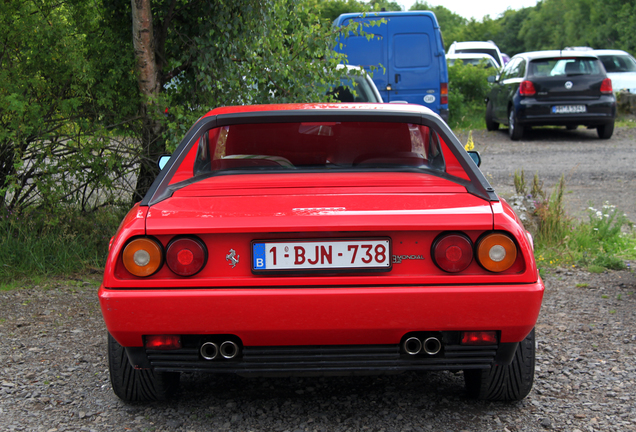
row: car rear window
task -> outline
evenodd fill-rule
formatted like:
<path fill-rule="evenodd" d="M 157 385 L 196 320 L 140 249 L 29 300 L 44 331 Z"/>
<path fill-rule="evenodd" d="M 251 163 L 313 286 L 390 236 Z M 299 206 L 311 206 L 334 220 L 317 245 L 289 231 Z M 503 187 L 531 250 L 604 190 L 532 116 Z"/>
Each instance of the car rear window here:
<path fill-rule="evenodd" d="M 491 55 L 493 58 L 497 59 L 499 58 L 498 53 L 496 49 L 478 48 L 475 48 L 471 49 L 461 49 L 455 50 L 455 53 L 483 53 Z"/>
<path fill-rule="evenodd" d="M 404 123 L 330 122 L 304 122 L 296 123 L 241 124 L 221 127 L 209 130 L 199 139 L 193 175 L 198 175 L 233 170 L 278 171 L 343 169 L 347 170 L 392 169 L 431 169 L 441 171 L 445 169 L 439 136 L 428 127 Z"/>
<path fill-rule="evenodd" d="M 328 93 L 332 95 L 340 102 L 369 102 L 376 103 L 381 102 L 376 97 L 370 85 L 365 76 L 349 76 L 341 78 L 340 85 Z"/>
<path fill-rule="evenodd" d="M 562 76 L 585 75 L 600 75 L 604 74 L 603 68 L 597 58 L 548 58 L 546 59 L 537 59 L 530 61 L 529 74 L 530 77 L 545 77 Z"/>
<path fill-rule="evenodd" d="M 599 58 L 603 64 L 607 72 L 636 72 L 636 62 L 632 57 L 625 55 L 598 55 Z"/>

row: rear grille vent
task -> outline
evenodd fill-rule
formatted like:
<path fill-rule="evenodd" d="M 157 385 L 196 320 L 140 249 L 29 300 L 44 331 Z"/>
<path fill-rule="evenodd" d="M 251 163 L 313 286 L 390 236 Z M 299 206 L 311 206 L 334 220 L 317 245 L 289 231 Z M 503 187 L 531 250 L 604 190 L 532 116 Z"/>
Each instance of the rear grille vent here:
<path fill-rule="evenodd" d="M 437 356 L 411 356 L 401 353 L 398 345 L 350 345 L 346 346 L 298 346 L 276 347 L 243 347 L 240 357 L 230 360 L 202 360 L 196 347 L 170 351 L 146 350 L 147 354 L 153 368 L 158 371 L 191 371 L 239 373 L 247 374 L 342 373 L 370 373 L 397 372 L 411 370 L 454 370 L 488 368 L 495 357 L 497 346 L 485 346 L 472 347 L 456 345 L 446 345 Z"/>

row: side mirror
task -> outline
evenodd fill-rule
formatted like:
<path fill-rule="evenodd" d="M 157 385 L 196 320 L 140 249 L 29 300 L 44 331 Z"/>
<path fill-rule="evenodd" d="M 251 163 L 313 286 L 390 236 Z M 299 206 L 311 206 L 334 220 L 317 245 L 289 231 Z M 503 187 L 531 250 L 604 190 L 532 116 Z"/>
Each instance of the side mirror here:
<path fill-rule="evenodd" d="M 475 164 L 479 167 L 481 164 L 481 157 L 478 151 L 477 151 L 471 150 L 473 151 L 468 151 L 468 153 L 471 158 Z"/>
<path fill-rule="evenodd" d="M 171 157 L 171 155 L 163 155 L 161 156 L 160 156 L 157 162 L 159 169 L 162 170 L 166 165 L 170 159 Z"/>

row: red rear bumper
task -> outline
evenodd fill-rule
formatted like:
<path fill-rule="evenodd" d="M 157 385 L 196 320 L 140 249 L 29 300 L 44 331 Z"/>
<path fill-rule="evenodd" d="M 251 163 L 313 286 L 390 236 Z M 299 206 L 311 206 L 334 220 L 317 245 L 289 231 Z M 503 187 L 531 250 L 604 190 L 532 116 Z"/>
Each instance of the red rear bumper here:
<path fill-rule="evenodd" d="M 120 344 L 126 347 L 142 347 L 142 335 L 165 334 L 231 334 L 240 338 L 244 346 L 397 344 L 405 333 L 417 331 L 445 331 L 496 330 L 501 332 L 501 342 L 519 342 L 529 333 L 537 321 L 544 289 L 540 280 L 533 284 L 470 286 L 380 287 L 347 288 L 231 289 L 175 289 L 113 290 L 100 287 L 99 294 L 102 311 L 108 330 Z"/>

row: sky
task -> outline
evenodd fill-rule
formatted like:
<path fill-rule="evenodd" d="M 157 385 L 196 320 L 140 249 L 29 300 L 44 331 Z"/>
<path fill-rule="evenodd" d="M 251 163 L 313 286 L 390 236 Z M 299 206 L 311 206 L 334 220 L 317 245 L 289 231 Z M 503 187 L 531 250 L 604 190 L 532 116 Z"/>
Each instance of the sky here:
<path fill-rule="evenodd" d="M 481 21 L 485 15 L 490 15 L 491 19 L 496 19 L 509 8 L 516 10 L 526 7 L 535 6 L 538 0 L 443 0 L 425 0 L 430 6 L 443 6 L 453 12 L 468 19 L 473 18 L 478 21 Z M 404 7 L 404 10 L 409 10 L 411 6 L 415 3 L 415 0 L 394 0 L 399 4 Z"/>

